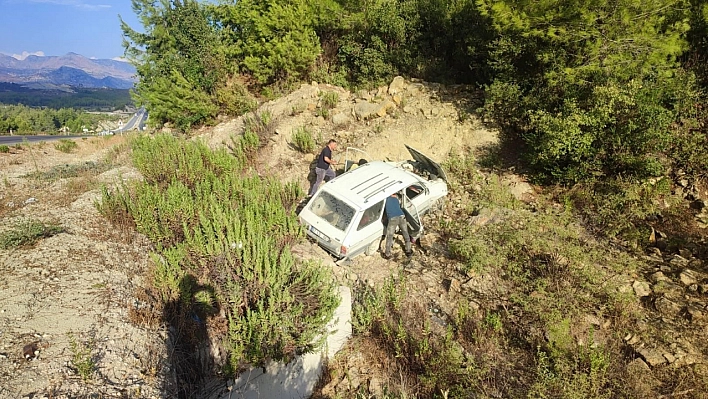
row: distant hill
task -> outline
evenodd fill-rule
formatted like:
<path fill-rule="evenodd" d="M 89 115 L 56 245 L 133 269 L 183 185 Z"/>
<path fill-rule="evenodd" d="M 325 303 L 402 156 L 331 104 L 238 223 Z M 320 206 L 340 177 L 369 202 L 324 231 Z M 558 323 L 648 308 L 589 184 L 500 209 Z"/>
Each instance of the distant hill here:
<path fill-rule="evenodd" d="M 130 109 L 134 106 L 128 89 L 72 87 L 64 85 L 40 84 L 36 89 L 33 84 L 21 85 L 13 83 L 6 83 L 0 82 L 0 104 L 15 105 L 21 104 L 29 107 L 71 108 L 95 111 L 112 111 L 122 109 Z"/>
<path fill-rule="evenodd" d="M 105 59 L 90 59 L 75 53 L 69 53 L 63 56 L 38 56 L 32 55 L 22 60 L 0 53 L 0 82 L 16 83 L 22 86 L 51 89 L 57 86 L 68 86 L 80 88 L 93 88 L 126 89 L 131 88 L 136 80 L 136 72 L 134 67 L 127 62 Z"/>

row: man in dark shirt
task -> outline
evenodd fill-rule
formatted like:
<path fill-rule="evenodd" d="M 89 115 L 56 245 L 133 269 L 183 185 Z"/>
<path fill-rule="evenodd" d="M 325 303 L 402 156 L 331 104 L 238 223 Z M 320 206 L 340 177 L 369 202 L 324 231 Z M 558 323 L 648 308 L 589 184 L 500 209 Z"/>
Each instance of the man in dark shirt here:
<path fill-rule="evenodd" d="M 391 256 L 391 251 L 393 243 L 393 236 L 395 233 L 397 227 L 400 229 L 403 235 L 405 243 L 405 253 L 408 257 L 412 256 L 411 243 L 406 219 L 398 198 L 395 193 L 386 199 L 385 206 L 385 211 L 387 216 L 388 222 L 386 230 L 386 240 L 384 258 L 389 259 Z"/>
<path fill-rule="evenodd" d="M 327 177 L 331 180 L 332 178 L 336 177 L 336 173 L 330 166 L 337 163 L 332 157 L 332 151 L 336 150 L 337 146 L 337 141 L 331 138 L 319 155 L 317 161 L 315 170 L 316 176 L 316 181 L 310 190 L 309 196 L 314 196 L 323 180 Z"/>

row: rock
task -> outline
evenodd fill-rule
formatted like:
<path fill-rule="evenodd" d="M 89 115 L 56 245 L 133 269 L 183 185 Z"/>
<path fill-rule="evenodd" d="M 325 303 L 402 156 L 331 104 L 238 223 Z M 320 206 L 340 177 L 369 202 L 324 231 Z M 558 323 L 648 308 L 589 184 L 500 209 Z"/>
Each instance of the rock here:
<path fill-rule="evenodd" d="M 646 363 L 646 362 L 639 358 L 635 359 L 627 365 L 628 370 L 635 372 L 640 375 L 646 375 L 646 373 L 650 373 L 652 371 L 649 367 Z"/>
<path fill-rule="evenodd" d="M 667 361 L 670 364 L 674 363 L 676 360 L 676 359 L 671 353 L 667 352 L 663 354 L 663 356 Z"/>
<path fill-rule="evenodd" d="M 690 269 L 685 269 L 685 270 L 681 272 L 679 276 L 680 280 L 685 286 L 689 286 L 697 283 L 696 273 Z"/>
<path fill-rule="evenodd" d="M 680 248 L 679 250 L 679 254 L 684 258 L 688 259 L 692 257 L 693 255 L 691 250 L 684 248 Z"/>
<path fill-rule="evenodd" d="M 648 365 L 652 367 L 656 367 L 667 363 L 666 359 L 661 352 L 654 349 L 646 348 L 642 348 L 637 351 L 641 357 Z"/>
<path fill-rule="evenodd" d="M 383 383 L 379 378 L 374 376 L 369 381 L 369 393 L 373 395 L 373 397 L 378 398 L 382 398 L 384 394 Z"/>
<path fill-rule="evenodd" d="M 305 162 L 309 163 L 313 162 L 315 158 L 314 154 L 308 153 L 306 154 L 304 154 L 303 158 L 305 161 Z"/>
<path fill-rule="evenodd" d="M 460 281 L 454 278 L 447 278 L 443 280 L 443 285 L 448 292 L 460 293 L 461 289 L 461 285 Z"/>
<path fill-rule="evenodd" d="M 388 88 L 388 94 L 393 96 L 394 95 L 401 93 L 406 90 L 405 89 L 405 82 L 404 78 L 400 76 L 396 76 L 392 81 Z"/>
<path fill-rule="evenodd" d="M 376 116 L 382 117 L 386 116 L 389 111 L 395 109 L 396 105 L 391 101 L 387 100 L 382 103 L 379 106 L 376 112 Z"/>
<path fill-rule="evenodd" d="M 402 96 L 398 94 L 392 96 L 392 101 L 398 106 L 400 106 L 403 101 Z"/>
<path fill-rule="evenodd" d="M 673 258 L 668 263 L 675 267 L 680 267 L 682 268 L 688 266 L 689 261 L 680 255 L 679 256 L 678 254 L 673 256 Z"/>
<path fill-rule="evenodd" d="M 704 294 L 704 295 L 708 294 L 708 284 L 700 284 L 698 287 L 698 291 L 700 294 Z"/>
<path fill-rule="evenodd" d="M 645 297 L 651 295 L 652 291 L 648 283 L 643 281 L 633 281 L 635 282 L 631 285 L 636 295 L 641 298 L 641 297 Z"/>
<path fill-rule="evenodd" d="M 681 306 L 665 297 L 660 297 L 653 303 L 657 311 L 663 315 L 661 316 L 670 317 L 676 317 L 681 311 Z"/>
<path fill-rule="evenodd" d="M 414 108 L 411 106 L 407 105 L 403 107 L 403 112 L 410 114 L 415 113 L 415 108 Z"/>
<path fill-rule="evenodd" d="M 339 112 L 332 117 L 332 123 L 336 126 L 346 125 L 347 124 L 351 122 L 350 118 L 347 114 L 343 112 Z"/>
<path fill-rule="evenodd" d="M 704 316 L 702 309 L 695 305 L 688 305 L 686 309 L 686 313 L 688 318 L 690 321 L 695 323 L 703 320 Z"/>
<path fill-rule="evenodd" d="M 628 345 L 633 346 L 640 342 L 640 338 L 639 335 L 633 334 L 632 335 L 631 333 L 624 337 L 624 339 Z"/>
<path fill-rule="evenodd" d="M 382 105 L 369 103 L 368 101 L 363 101 L 357 104 L 356 104 L 353 110 L 354 114 L 358 120 L 366 120 L 372 117 L 377 114 Z"/>
<path fill-rule="evenodd" d="M 652 282 L 656 283 L 664 281 L 670 281 L 670 279 L 664 275 L 664 273 L 660 271 L 658 271 L 653 274 L 652 274 L 650 278 Z"/>

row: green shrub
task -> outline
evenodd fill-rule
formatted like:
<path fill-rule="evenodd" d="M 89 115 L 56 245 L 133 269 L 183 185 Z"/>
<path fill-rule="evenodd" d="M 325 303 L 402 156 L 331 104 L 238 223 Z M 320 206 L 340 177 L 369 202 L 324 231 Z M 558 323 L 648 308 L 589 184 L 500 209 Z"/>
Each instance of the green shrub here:
<path fill-rule="evenodd" d="M 289 360 L 297 353 L 314 349 L 338 303 L 333 280 L 325 267 L 297 261 L 290 252 L 291 245 L 303 239 L 303 233 L 294 213 L 295 198 L 302 194 L 295 184 L 283 184 L 275 178 L 263 177 L 249 169 L 249 155 L 243 152 L 243 141 L 234 140 L 238 145 L 229 153 L 225 148 L 213 151 L 201 142 L 182 142 L 166 134 L 152 137 L 139 137 L 131 142 L 134 162 L 145 178 L 142 182 L 113 191 L 103 190 L 103 203 L 96 205 L 113 221 L 126 220 L 135 224 L 137 230 L 151 240 L 157 249 L 154 255 L 154 283 L 165 303 L 181 303 L 167 318 L 179 328 L 186 328 L 195 313 L 202 321 L 212 317 L 216 308 L 223 309 L 228 320 L 228 331 L 225 344 L 230 360 L 230 369 L 238 370 L 246 364 L 261 365 L 270 359 Z M 259 126 L 271 124 L 267 113 L 251 120 Z M 258 137 L 248 127 L 246 137 Z"/>
<path fill-rule="evenodd" d="M 332 109 L 336 107 L 339 101 L 339 94 L 336 92 L 330 91 L 326 91 L 328 92 L 322 92 L 320 95 L 323 108 L 328 109 Z"/>
<path fill-rule="evenodd" d="M 85 344 L 77 342 L 72 333 L 68 333 L 69 343 L 71 354 L 71 365 L 74 370 L 85 382 L 90 380 L 93 376 L 96 370 L 96 364 L 92 353 L 95 342 L 91 341 Z"/>
<path fill-rule="evenodd" d="M 312 132 L 305 127 L 301 126 L 296 129 L 292 136 L 292 140 L 293 144 L 300 152 L 307 153 L 311 153 L 315 148 L 315 141 L 313 137 Z"/>
<path fill-rule="evenodd" d="M 6 145 L 2 144 L 4 145 L 0 145 L 0 153 L 8 153 L 10 149 L 8 145 Z"/>
<path fill-rule="evenodd" d="M 43 238 L 47 238 L 65 231 L 61 226 L 50 224 L 46 224 L 42 222 L 34 221 L 30 221 L 28 222 L 22 223 L 12 230 L 0 234 L 0 249 L 6 250 L 13 248 L 33 246 L 36 242 Z"/>
<path fill-rule="evenodd" d="M 69 139 L 60 139 L 58 143 L 55 144 L 55 148 L 60 151 L 66 153 L 70 153 L 76 149 L 78 148 L 78 144 L 74 141 Z"/>

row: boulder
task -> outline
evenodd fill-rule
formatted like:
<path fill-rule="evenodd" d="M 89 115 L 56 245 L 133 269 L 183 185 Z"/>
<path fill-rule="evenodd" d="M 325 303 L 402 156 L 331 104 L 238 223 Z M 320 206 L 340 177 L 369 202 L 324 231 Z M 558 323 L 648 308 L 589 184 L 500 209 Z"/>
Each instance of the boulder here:
<path fill-rule="evenodd" d="M 363 101 L 356 104 L 353 110 L 354 114 L 358 120 L 365 120 L 370 119 L 378 113 L 381 107 L 381 104 L 373 104 L 367 101 Z"/>
<path fill-rule="evenodd" d="M 340 112 L 332 116 L 332 122 L 335 126 L 339 126 L 348 124 L 352 121 L 351 120 L 347 114 L 343 112 Z"/>
<path fill-rule="evenodd" d="M 388 88 L 388 94 L 393 96 L 394 95 L 401 93 L 406 90 L 405 89 L 405 82 L 404 78 L 400 76 L 396 76 L 391 83 Z"/>
<path fill-rule="evenodd" d="M 671 318 L 675 317 L 679 315 L 681 311 L 681 305 L 665 297 L 660 297 L 653 303 L 656 309 L 662 316 Z"/>
<path fill-rule="evenodd" d="M 645 297 L 651 295 L 652 291 L 648 283 L 643 281 L 633 281 L 635 282 L 631 285 L 636 295 L 641 298 L 641 297 Z"/>
<path fill-rule="evenodd" d="M 696 273 L 690 269 L 685 269 L 685 270 L 681 272 L 679 276 L 680 280 L 684 286 L 690 286 L 697 283 L 697 280 Z"/>
<path fill-rule="evenodd" d="M 666 358 L 662 354 L 662 352 L 655 349 L 645 348 L 640 348 L 637 352 L 641 357 L 648 365 L 652 367 L 656 367 L 667 363 Z"/>

